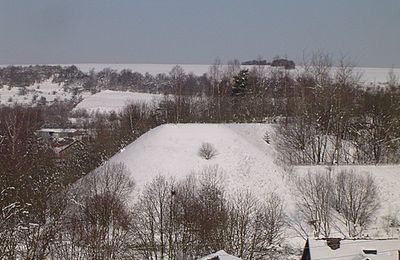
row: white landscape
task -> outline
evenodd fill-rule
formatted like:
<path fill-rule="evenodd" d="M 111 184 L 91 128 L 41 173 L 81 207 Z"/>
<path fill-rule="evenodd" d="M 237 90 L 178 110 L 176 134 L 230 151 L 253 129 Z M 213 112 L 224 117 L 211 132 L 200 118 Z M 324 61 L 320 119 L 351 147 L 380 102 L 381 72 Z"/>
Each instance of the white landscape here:
<path fill-rule="evenodd" d="M 98 0 L 94 1 L 68 0 L 0 1 L 0 260 L 400 260 L 400 0 L 372 1 L 358 0 L 346 1 L 296 0 L 246 1 L 218 0 L 198 1 Z"/>
<path fill-rule="evenodd" d="M 400 239 L 400 171 L 397 146 L 398 134 L 392 127 L 396 125 L 396 85 L 400 76 L 400 69 L 378 68 L 355 68 L 351 75 L 360 79 L 359 85 L 348 87 L 358 91 L 340 92 L 341 88 L 332 88 L 311 101 L 321 107 L 301 107 L 298 97 L 286 96 L 286 81 L 274 78 L 275 72 L 283 69 L 264 66 L 259 83 L 268 95 L 260 97 L 251 92 L 235 96 L 234 85 L 247 77 L 246 70 L 237 71 L 232 79 L 228 72 L 233 67 L 221 66 L 220 71 L 229 87 L 222 102 L 214 92 L 223 81 L 210 73 L 210 65 L 134 64 L 77 64 L 80 71 L 68 74 L 70 66 L 60 70 L 68 76 L 53 81 L 54 75 L 44 81 L 25 86 L 0 86 L 0 106 L 7 114 L 15 108 L 39 111 L 50 104 L 64 112 L 65 118 L 48 119 L 39 117 L 42 123 L 31 135 L 35 138 L 21 142 L 29 148 L 33 139 L 39 141 L 37 146 L 54 152 L 53 157 L 47 157 L 39 163 L 54 163 L 54 172 L 67 175 L 65 200 L 64 219 L 74 219 L 77 232 L 70 223 L 51 219 L 45 226 L 39 226 L 32 220 L 27 226 L 37 227 L 30 236 L 39 241 L 35 235 L 45 233 L 48 224 L 56 226 L 64 236 L 66 249 L 76 235 L 80 241 L 68 250 L 89 255 L 92 249 L 78 243 L 109 245 L 122 238 L 125 250 L 119 250 L 116 245 L 113 260 L 130 254 L 143 259 L 167 258 L 166 248 L 173 250 L 173 243 L 164 241 L 173 237 L 180 246 L 191 246 L 195 259 L 205 256 L 222 259 L 252 259 L 251 254 L 268 255 L 269 259 L 298 259 L 308 237 L 315 255 L 321 256 L 332 253 L 321 240 L 327 237 L 369 240 L 378 239 Z M 350 223 L 332 203 L 333 197 L 323 197 L 327 191 L 337 194 L 331 186 L 309 190 L 300 186 L 299 180 L 321 176 L 333 177 L 328 181 L 336 184 L 334 178 L 344 171 L 350 175 L 354 173 L 361 178 L 372 177 L 371 187 L 362 186 L 365 198 L 376 187 L 377 193 L 374 199 L 379 202 L 362 225 Z M 16 135 L 25 136 L 9 126 L 16 125 L 17 117 L 9 116 L 0 121 L 6 123 L 0 136 L 0 144 L 9 144 L 8 154 L 16 153 Z M 186 95 L 184 104 L 179 93 L 184 78 L 195 79 L 195 92 Z M 124 68 L 147 76 L 148 81 L 121 81 Z M 91 238 L 88 234 L 97 229 L 99 218 L 103 214 L 116 219 L 101 227 L 100 235 Z M 9 170 L 29 174 L 28 180 L 38 172 L 47 177 L 49 173 L 46 167 L 30 171 L 29 167 Z M 304 71 L 299 67 L 288 74 L 293 80 L 293 89 L 303 85 L 297 77 Z M 205 245 L 201 252 L 186 240 L 186 236 L 199 236 L 198 240 Z M 300 108 L 287 117 L 288 98 L 294 98 L 292 105 Z M 185 200 L 175 202 L 176 188 L 193 204 L 184 204 Z M 342 250 L 335 252 L 337 256 L 353 255 L 344 241 Z M 348 104 L 345 111 L 337 99 L 345 102 L 358 102 L 359 112 Z M 19 206 L 12 203 L 3 208 L 11 217 Z M 282 147 L 283 132 L 286 128 L 293 131 L 287 140 L 286 147 Z M 312 118 L 305 127 L 292 121 L 297 116 L 304 119 Z M 13 184 L 0 192 L 5 198 L 19 185 Z M 336 67 L 323 76 L 335 83 Z M 305 160 L 292 164 L 284 159 L 288 155 Z M 220 232 L 219 236 L 203 233 L 209 226 Z M 302 194 L 318 194 L 310 201 L 302 201 Z M 306 161 L 318 153 L 325 148 L 318 161 Z M 351 135 L 339 133 L 342 122 Z M 225 242 L 209 250 L 207 243 Z M 210 156 L 200 153 L 204 146 L 212 152 Z M 183 212 L 173 211 L 176 203 L 180 203 Z M 13 167 L 23 164 L 27 151 Z M 326 235 L 318 220 L 328 225 Z M 46 249 L 58 256 L 66 254 L 52 249 Z M 176 77 L 168 73 L 173 69 L 181 73 Z M 4 166 L 8 160 L 19 160 L 18 157 L 5 157 Z M 380 104 L 380 93 L 389 94 Z M 316 73 L 313 84 L 318 84 L 320 75 Z M 174 234 L 171 225 L 177 225 L 178 232 Z M 50 238 L 53 246 L 60 242 L 56 239 Z M 346 95 L 355 95 L 361 93 L 349 101 Z M 46 119 L 58 127 L 53 128 L 47 124 Z M 131 104 L 138 105 L 129 110 L 124 109 Z M 322 122 L 331 132 L 326 134 Z M 336 154 L 344 157 L 335 162 Z M 341 118 L 333 108 L 346 116 Z M 129 229 L 120 218 L 129 222 Z M 253 242 L 260 250 L 250 247 Z M 33 153 L 40 157 L 42 150 Z M 327 208 L 320 207 L 325 200 Z M 42 179 L 34 183 L 47 183 Z M 186 182 L 194 186 L 181 186 Z M 300 207 L 304 202 L 309 208 Z M 131 245 L 138 247 L 131 252 Z M 32 122 L 26 116 L 24 122 Z M 157 78 L 158 73 L 166 74 Z M 22 225 L 24 231 L 30 229 Z M 323 201 L 311 201 L 316 198 Z"/>

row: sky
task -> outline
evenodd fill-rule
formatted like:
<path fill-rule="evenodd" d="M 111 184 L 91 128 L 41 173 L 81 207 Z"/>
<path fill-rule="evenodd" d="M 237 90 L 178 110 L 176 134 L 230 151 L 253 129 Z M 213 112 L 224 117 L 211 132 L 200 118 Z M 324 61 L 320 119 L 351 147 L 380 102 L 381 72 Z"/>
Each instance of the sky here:
<path fill-rule="evenodd" d="M 277 55 L 301 62 L 302 58 L 318 50 L 331 54 L 335 58 L 345 56 L 358 66 L 373 67 L 400 67 L 400 0 L 247 0 L 108 0 L 0 0 L 0 64 L 23 64 L 118 63 L 211 64 L 217 57 L 224 62 L 235 59 L 243 61 L 262 57 L 269 61 Z"/>

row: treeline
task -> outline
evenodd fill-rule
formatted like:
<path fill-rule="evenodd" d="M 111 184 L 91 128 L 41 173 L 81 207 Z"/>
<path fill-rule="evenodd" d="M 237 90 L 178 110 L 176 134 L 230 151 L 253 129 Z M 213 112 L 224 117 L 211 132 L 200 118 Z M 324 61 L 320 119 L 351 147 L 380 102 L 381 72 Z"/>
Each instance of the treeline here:
<path fill-rule="evenodd" d="M 287 116 L 279 128 L 280 140 L 279 149 L 284 161 L 293 164 L 346 164 L 357 163 L 361 164 L 378 163 L 399 163 L 400 153 L 400 87 L 398 79 L 389 74 L 388 86 L 384 88 L 363 88 L 358 76 L 350 65 L 343 60 L 339 61 L 338 67 L 333 70 L 331 57 L 322 54 L 316 54 L 311 59 L 309 65 L 305 67 L 304 72 L 297 77 L 294 95 L 287 100 L 288 110 Z"/>

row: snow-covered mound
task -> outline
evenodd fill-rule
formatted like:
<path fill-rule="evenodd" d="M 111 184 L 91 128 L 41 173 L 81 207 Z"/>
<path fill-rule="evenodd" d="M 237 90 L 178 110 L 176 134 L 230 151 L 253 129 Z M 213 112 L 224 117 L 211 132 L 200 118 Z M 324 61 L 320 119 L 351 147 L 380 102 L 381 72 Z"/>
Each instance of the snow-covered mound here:
<path fill-rule="evenodd" d="M 178 180 L 194 172 L 200 173 L 206 169 L 217 169 L 223 177 L 223 182 L 228 192 L 234 192 L 238 190 L 249 190 L 260 196 L 273 191 L 286 198 L 288 193 L 284 180 L 284 175 L 282 169 L 274 163 L 275 153 L 273 146 L 262 139 L 266 131 L 273 133 L 272 126 L 263 124 L 167 124 L 158 127 L 146 133 L 119 153 L 110 159 L 111 162 L 123 162 L 130 171 L 132 177 L 139 189 L 158 175 L 172 176 Z M 217 151 L 217 155 L 209 160 L 202 158 L 198 153 L 203 143 L 211 143 Z"/>
<path fill-rule="evenodd" d="M 90 96 L 89 96 L 79 103 L 73 110 L 79 110 L 83 109 L 88 111 L 89 113 L 96 112 L 105 113 L 113 111 L 120 112 L 123 108 L 129 104 L 133 103 L 138 104 L 156 104 L 161 101 L 165 95 L 159 94 L 139 93 L 135 92 L 113 91 L 109 90 L 105 90 Z"/>

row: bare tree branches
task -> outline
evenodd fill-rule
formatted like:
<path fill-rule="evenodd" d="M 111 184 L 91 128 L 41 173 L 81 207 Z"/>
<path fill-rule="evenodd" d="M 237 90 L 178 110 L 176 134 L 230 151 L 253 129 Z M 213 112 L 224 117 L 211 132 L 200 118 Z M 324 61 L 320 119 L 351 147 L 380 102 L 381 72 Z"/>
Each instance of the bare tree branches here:
<path fill-rule="evenodd" d="M 336 173 L 330 171 L 326 172 L 309 173 L 302 177 L 296 178 L 294 184 L 297 209 L 305 223 L 313 228 L 316 236 L 329 237 L 332 229 L 335 228 L 347 235 L 351 237 L 359 236 L 372 221 L 379 207 L 379 196 L 376 183 L 372 177 L 368 174 L 362 174 L 344 170 Z M 342 226 L 346 227 L 346 231 L 342 231 Z"/>

